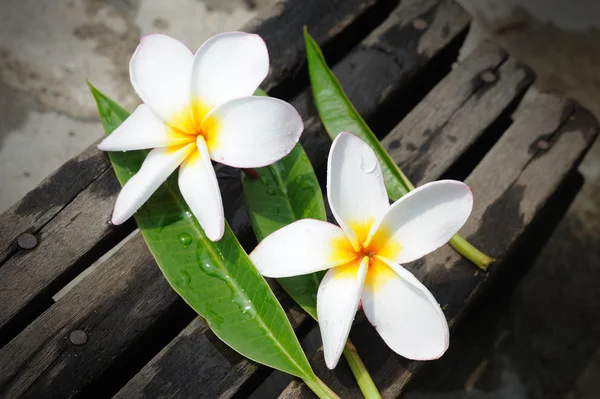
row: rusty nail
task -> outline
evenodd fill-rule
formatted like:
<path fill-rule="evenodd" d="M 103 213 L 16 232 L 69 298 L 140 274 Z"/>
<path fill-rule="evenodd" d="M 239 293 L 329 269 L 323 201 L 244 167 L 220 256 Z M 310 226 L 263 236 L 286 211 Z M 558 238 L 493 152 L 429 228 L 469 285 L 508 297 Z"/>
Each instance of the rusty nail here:
<path fill-rule="evenodd" d="M 30 250 L 28 249 L 33 249 L 37 244 L 37 238 L 32 234 L 28 233 L 24 233 L 18 237 L 17 242 L 20 248 Z"/>
<path fill-rule="evenodd" d="M 427 28 L 428 26 L 428 22 L 421 18 L 416 18 L 418 19 L 413 20 L 412 25 L 414 29 L 419 30 L 423 30 Z"/>
<path fill-rule="evenodd" d="M 497 77 L 495 73 L 491 71 L 487 70 L 489 71 L 485 71 L 480 75 L 481 80 L 487 83 L 492 83 L 496 81 Z"/>
<path fill-rule="evenodd" d="M 547 150 L 550 146 L 549 142 L 547 140 L 541 139 L 537 141 L 537 147 L 542 150 Z"/>
<path fill-rule="evenodd" d="M 86 343 L 88 338 L 87 334 L 84 331 L 80 330 L 75 330 L 70 333 L 69 338 L 71 342 L 75 345 L 82 345 Z"/>

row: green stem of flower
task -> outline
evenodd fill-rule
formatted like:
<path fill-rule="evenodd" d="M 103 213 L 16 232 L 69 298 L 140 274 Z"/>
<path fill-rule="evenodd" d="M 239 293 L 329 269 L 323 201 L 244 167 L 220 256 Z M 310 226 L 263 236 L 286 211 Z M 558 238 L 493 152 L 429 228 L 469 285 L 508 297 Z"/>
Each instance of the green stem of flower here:
<path fill-rule="evenodd" d="M 381 395 L 366 368 L 359 355 L 356 348 L 348 338 L 343 353 L 353 373 L 361 391 L 366 399 L 382 399 Z"/>
<path fill-rule="evenodd" d="M 449 242 L 452 247 L 463 256 L 469 260 L 482 270 L 486 271 L 488 266 L 496 260 L 490 257 L 476 248 L 463 238 L 459 235 L 455 235 Z"/>
<path fill-rule="evenodd" d="M 321 399 L 340 399 L 338 395 L 334 392 L 321 380 L 315 376 L 315 380 L 309 379 L 303 379 L 304 383 Z"/>
<path fill-rule="evenodd" d="M 473 263 L 479 268 L 484 271 L 486 271 L 488 266 L 496 260 L 490 257 L 476 248 L 462 237 L 457 234 L 449 240 L 449 244 L 464 257 Z M 402 182 L 407 190 L 412 191 L 415 187 L 398 167 L 398 171 L 401 177 Z"/>

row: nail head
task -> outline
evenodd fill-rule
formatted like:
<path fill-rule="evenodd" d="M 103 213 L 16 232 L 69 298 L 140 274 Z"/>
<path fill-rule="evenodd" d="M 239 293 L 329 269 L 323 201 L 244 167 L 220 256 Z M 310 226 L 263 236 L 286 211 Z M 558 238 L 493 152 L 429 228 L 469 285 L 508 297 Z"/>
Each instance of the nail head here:
<path fill-rule="evenodd" d="M 492 83 L 496 81 L 497 79 L 497 77 L 495 73 L 491 71 L 487 70 L 489 71 L 484 71 L 481 75 L 481 80 L 487 83 Z"/>
<path fill-rule="evenodd" d="M 87 335 L 84 331 L 80 330 L 75 330 L 70 333 L 69 338 L 71 342 L 75 345 L 82 345 L 86 343 L 88 339 Z"/>
<path fill-rule="evenodd" d="M 413 20 L 412 24 L 414 29 L 419 30 L 423 30 L 427 28 L 428 26 L 428 22 L 421 18 L 416 18 L 418 19 Z"/>
<path fill-rule="evenodd" d="M 538 140 L 537 145 L 538 148 L 542 150 L 547 150 L 550 146 L 549 142 L 547 140 L 541 139 L 542 140 Z"/>
<path fill-rule="evenodd" d="M 24 233 L 18 237 L 17 242 L 20 248 L 25 249 L 33 249 L 37 244 L 37 238 L 32 234 L 28 233 Z"/>

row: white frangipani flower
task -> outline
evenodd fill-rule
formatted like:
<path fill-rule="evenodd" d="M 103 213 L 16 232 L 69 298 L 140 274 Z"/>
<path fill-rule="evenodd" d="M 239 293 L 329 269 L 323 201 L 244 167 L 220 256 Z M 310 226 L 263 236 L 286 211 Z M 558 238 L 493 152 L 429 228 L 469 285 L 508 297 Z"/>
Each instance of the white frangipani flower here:
<path fill-rule="evenodd" d="M 472 195 L 468 187 L 461 182 L 448 180 L 433 182 L 413 190 L 390 206 L 379 162 L 371 148 L 354 134 L 340 133 L 334 141 L 329 154 L 327 190 L 330 207 L 335 218 L 341 227 L 326 222 L 309 219 L 300 220 L 281 229 L 266 237 L 249 256 L 262 274 L 269 277 L 289 277 L 329 269 L 320 285 L 317 296 L 317 310 L 326 364 L 331 369 L 337 365 L 360 302 L 367 317 L 390 348 L 406 358 L 421 360 L 439 358 L 449 346 L 449 333 L 446 319 L 439 305 L 428 289 L 400 264 L 416 260 L 445 244 L 465 223 L 472 209 Z"/>
<path fill-rule="evenodd" d="M 224 214 L 220 191 L 211 160 L 239 168 L 253 168 L 269 165 L 287 155 L 297 142 L 303 129 L 303 123 L 298 113 L 289 103 L 273 98 L 252 96 L 269 71 L 269 58 L 265 43 L 258 35 L 236 32 L 215 35 L 203 44 L 194 55 L 184 44 L 166 35 L 152 34 L 143 37 L 130 62 L 130 76 L 133 87 L 143 102 L 121 126 L 99 144 L 98 148 L 105 151 L 126 151 L 152 148 L 138 173 L 129 180 L 117 198 L 112 220 L 114 224 L 121 224 L 134 214 L 180 164 L 178 184 L 182 195 L 203 228 L 208 238 L 215 241 L 222 237 L 224 230 Z"/>

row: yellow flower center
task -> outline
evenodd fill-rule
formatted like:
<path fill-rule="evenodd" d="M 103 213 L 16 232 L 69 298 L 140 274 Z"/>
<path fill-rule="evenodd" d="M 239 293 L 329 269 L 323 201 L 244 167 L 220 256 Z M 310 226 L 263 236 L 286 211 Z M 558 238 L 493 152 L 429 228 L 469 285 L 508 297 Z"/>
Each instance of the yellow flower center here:
<path fill-rule="evenodd" d="M 211 116 L 205 120 L 205 118 L 212 109 L 201 101 L 196 99 L 191 102 L 189 106 L 186 107 L 172 116 L 168 123 L 170 129 L 169 134 L 171 137 L 184 144 L 195 142 L 198 136 L 203 136 L 207 144 L 209 151 L 217 145 L 217 134 L 220 124 L 218 118 Z"/>
<path fill-rule="evenodd" d="M 376 234 L 369 240 L 366 240 L 375 220 L 371 220 L 366 222 L 358 222 L 350 223 L 348 227 L 352 229 L 356 236 L 360 248 L 356 251 L 351 242 L 345 237 L 332 240 L 332 245 L 334 249 L 332 256 L 337 261 L 343 260 L 347 262 L 340 266 L 334 268 L 336 278 L 355 277 L 359 267 L 364 257 L 368 257 L 369 263 L 367 275 L 365 283 L 365 288 L 374 289 L 396 273 L 386 264 L 379 258 L 395 259 L 401 249 L 400 244 L 391 239 L 391 235 L 388 229 L 384 225 L 380 226 Z"/>

